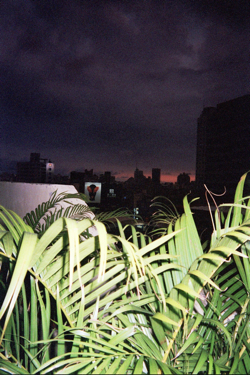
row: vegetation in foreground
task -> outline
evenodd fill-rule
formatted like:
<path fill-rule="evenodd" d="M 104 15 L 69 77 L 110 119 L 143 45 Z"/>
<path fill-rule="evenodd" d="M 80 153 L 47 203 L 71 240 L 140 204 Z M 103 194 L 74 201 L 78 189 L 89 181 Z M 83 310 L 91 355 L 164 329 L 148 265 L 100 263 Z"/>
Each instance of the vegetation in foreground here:
<path fill-rule="evenodd" d="M 242 197 L 246 175 L 238 183 L 234 204 L 219 206 L 214 215 L 214 229 L 209 243 L 201 243 L 187 196 L 183 202 L 184 213 L 180 217 L 168 213 L 162 205 L 155 217 L 156 232 L 144 234 L 137 232 L 135 226 L 122 226 L 118 220 L 119 235 L 110 234 L 102 221 L 88 219 L 85 215 L 79 216 L 80 208 L 71 208 L 77 212 L 55 214 L 43 227 L 36 220 L 46 207 L 41 207 L 24 221 L 14 213 L 1 206 L 0 245 L 1 281 L 0 340 L 0 373 L 21 374 L 55 373 L 64 374 L 157 374 L 196 374 L 201 371 L 210 374 L 248 374 L 250 366 L 250 332 L 249 317 L 250 265 L 249 261 L 250 241 L 250 199 Z M 90 236 L 89 229 L 94 225 L 98 231 L 98 236 Z M 227 206 L 227 215 L 221 212 Z M 76 214 L 75 219 L 69 217 Z"/>

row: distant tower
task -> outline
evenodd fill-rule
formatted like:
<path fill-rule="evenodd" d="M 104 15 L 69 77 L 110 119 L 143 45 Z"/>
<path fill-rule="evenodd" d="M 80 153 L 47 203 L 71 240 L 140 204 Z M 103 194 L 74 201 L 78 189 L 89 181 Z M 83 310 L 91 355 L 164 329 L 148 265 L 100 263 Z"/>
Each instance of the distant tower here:
<path fill-rule="evenodd" d="M 160 184 L 161 173 L 161 169 L 157 168 L 153 168 L 152 171 L 152 182 L 155 184 Z"/>
<path fill-rule="evenodd" d="M 111 172 L 109 171 L 105 171 L 104 175 L 105 181 L 107 185 L 110 185 L 111 181 Z"/>
<path fill-rule="evenodd" d="M 141 183 L 145 180 L 144 179 L 143 171 L 142 171 L 137 168 L 136 169 L 134 172 L 134 178 L 135 182 L 140 184 Z"/>

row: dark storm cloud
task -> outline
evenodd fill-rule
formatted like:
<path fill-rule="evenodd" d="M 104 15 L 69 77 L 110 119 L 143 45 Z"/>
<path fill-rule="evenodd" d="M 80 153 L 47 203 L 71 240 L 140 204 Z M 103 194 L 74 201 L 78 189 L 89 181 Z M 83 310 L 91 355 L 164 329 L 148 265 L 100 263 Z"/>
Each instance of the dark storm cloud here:
<path fill-rule="evenodd" d="M 2 4 L 0 18 L 1 41 L 0 48 L 0 72 L 1 76 L 0 95 L 1 122 L 3 129 L 2 159 L 9 160 L 28 159 L 30 152 L 41 152 L 42 156 L 52 158 L 57 168 L 68 172 L 73 169 L 93 168 L 98 171 L 111 170 L 117 173 L 133 171 L 136 164 L 147 173 L 154 166 L 170 173 L 187 171 L 191 173 L 195 172 L 196 122 L 204 105 L 215 105 L 219 102 L 249 93 L 249 1 L 243 1 L 159 1 L 92 1 L 76 0 L 40 1 L 16 0 Z"/>

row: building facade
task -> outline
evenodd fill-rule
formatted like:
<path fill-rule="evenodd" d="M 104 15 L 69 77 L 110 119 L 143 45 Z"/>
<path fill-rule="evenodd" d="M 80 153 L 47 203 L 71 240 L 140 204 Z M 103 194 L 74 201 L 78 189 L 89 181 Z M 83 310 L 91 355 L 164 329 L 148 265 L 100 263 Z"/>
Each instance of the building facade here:
<path fill-rule="evenodd" d="M 240 177 L 250 169 L 250 95 L 247 95 L 219 104 L 215 107 L 210 107 L 204 108 L 198 120 L 197 129 L 197 145 L 196 168 L 196 184 L 200 189 L 206 185 L 208 189 L 218 193 L 222 193 L 225 187 L 227 191 L 233 191 L 239 181 Z"/>
<path fill-rule="evenodd" d="M 46 159 L 40 158 L 40 153 L 30 153 L 30 161 L 24 162 L 18 162 L 17 165 L 17 179 L 16 177 L 17 182 L 40 183 L 46 183 L 44 182 L 53 183 L 54 168 L 54 164 L 50 162 L 48 164 Z"/>
<path fill-rule="evenodd" d="M 160 184 L 161 174 L 161 169 L 159 168 L 152 168 L 152 182 L 155 184 Z"/>
<path fill-rule="evenodd" d="M 136 184 L 143 184 L 145 181 L 145 176 L 143 175 L 143 171 L 138 169 L 137 167 L 136 170 L 134 172 L 134 180 Z"/>

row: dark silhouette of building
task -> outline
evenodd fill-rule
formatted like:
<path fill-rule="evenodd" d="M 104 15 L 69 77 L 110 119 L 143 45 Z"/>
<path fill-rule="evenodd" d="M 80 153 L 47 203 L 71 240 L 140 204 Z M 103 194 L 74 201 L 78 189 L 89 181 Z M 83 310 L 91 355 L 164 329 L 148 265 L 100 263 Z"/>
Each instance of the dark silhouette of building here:
<path fill-rule="evenodd" d="M 16 180 L 19 182 L 40 183 L 44 183 L 49 179 L 51 183 L 52 181 L 52 176 L 54 172 L 54 164 L 50 162 L 50 167 L 47 162 L 47 159 L 40 158 L 40 153 L 31 153 L 30 156 L 30 161 L 24 162 L 18 162 L 17 165 L 17 176 Z M 46 171 L 46 165 L 47 167 L 47 174 Z"/>
<path fill-rule="evenodd" d="M 142 171 L 137 168 L 136 169 L 134 172 L 134 180 L 136 184 L 140 185 L 144 183 L 146 179 L 144 175 L 143 176 L 143 171 Z"/>
<path fill-rule="evenodd" d="M 155 184 L 160 184 L 161 173 L 161 169 L 157 168 L 152 168 L 152 183 Z"/>
<path fill-rule="evenodd" d="M 78 191 L 79 192 L 84 192 L 85 174 L 86 173 L 82 172 L 73 171 L 71 172 L 70 173 L 70 183 L 75 186 L 75 187 Z"/>
<path fill-rule="evenodd" d="M 177 178 L 177 183 L 180 188 L 185 188 L 189 187 L 190 183 L 190 176 L 186 173 L 182 172 L 184 173 L 179 174 Z"/>
<path fill-rule="evenodd" d="M 196 183 L 199 188 L 205 185 L 216 193 L 222 193 L 225 185 L 228 192 L 233 192 L 241 176 L 250 169 L 250 95 L 246 95 L 220 104 L 215 107 L 210 107 L 204 108 L 198 120 L 197 133 L 197 147 L 196 170 Z"/>
<path fill-rule="evenodd" d="M 98 182 L 99 180 L 98 176 L 95 173 L 94 175 L 93 169 L 87 170 L 86 168 L 84 172 L 80 172 L 74 171 L 70 172 L 70 183 L 74 185 L 79 192 L 84 192 L 85 188 L 85 182 Z"/>

